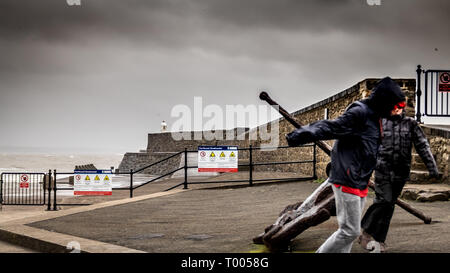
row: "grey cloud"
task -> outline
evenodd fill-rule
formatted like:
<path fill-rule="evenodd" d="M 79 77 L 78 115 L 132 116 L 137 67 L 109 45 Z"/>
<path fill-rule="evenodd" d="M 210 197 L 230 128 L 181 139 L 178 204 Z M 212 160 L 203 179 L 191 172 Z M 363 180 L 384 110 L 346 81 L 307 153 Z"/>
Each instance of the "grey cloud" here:
<path fill-rule="evenodd" d="M 182 33 L 197 31 L 219 32 L 260 29 L 273 29 L 281 31 L 291 31 L 326 32 L 331 31 L 362 32 L 384 31 L 391 32 L 439 32 L 438 27 L 446 17 L 446 12 L 450 7 L 450 3 L 444 0 L 416 1 L 409 0 L 383 1 L 381 6 L 374 7 L 368 6 L 364 0 L 248 0 L 244 1 L 230 0 L 161 0 L 139 1 L 84 0 L 81 7 L 70 7 L 62 0 L 27 1 L 19 0 L 4 0 L 0 5 L 0 31 L 1 35 L 30 36 L 37 35 L 41 38 L 54 39 L 71 37 L 75 34 L 94 33 L 101 36 L 103 32 L 116 32 L 126 37 L 149 40 L 163 38 L 168 35 L 181 35 L 177 41 L 182 43 L 186 36 Z"/>
<path fill-rule="evenodd" d="M 142 137 L 145 146 L 145 132 L 158 131 L 160 120 L 167 118 L 173 105 L 180 103 L 191 104 L 193 96 L 203 96 L 207 104 L 257 104 L 257 91 L 263 88 L 274 91 L 285 108 L 293 111 L 340 91 L 367 77 L 414 77 L 414 68 L 418 63 L 439 68 L 448 68 L 450 38 L 447 34 L 449 1 L 445 0 L 383 0 L 380 7 L 370 7 L 362 0 L 177 0 L 81 0 L 81 7 L 69 7 L 64 0 L 1 0 L 0 6 L 0 124 L 6 129 L 0 138 L 2 142 L 29 142 L 26 127 L 17 127 L 27 122 L 36 134 L 50 143 L 74 142 L 78 134 L 63 136 L 61 132 L 69 129 L 72 122 L 83 122 L 87 126 L 93 127 L 97 119 L 122 126 L 108 138 L 108 146 L 117 143 L 130 143 Z M 50 120 L 60 126 L 59 133 L 50 134 L 39 132 L 41 124 Z M 51 110 L 38 110 L 37 105 L 51 105 Z M 112 126 L 103 125 L 102 132 L 110 132 Z M 34 111 L 16 112 L 18 106 Z M 106 141 L 97 136 L 98 145 L 105 145 Z M 98 106 L 103 103 L 112 108 L 105 110 Z"/>

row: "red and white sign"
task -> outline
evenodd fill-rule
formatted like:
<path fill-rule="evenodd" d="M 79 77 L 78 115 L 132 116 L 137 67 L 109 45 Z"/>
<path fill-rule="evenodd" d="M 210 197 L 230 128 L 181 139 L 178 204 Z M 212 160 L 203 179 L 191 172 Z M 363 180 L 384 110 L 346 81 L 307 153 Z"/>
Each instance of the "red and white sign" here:
<path fill-rule="evenodd" d="M 438 91 L 441 92 L 450 92 L 450 73 L 448 72 L 440 72 L 439 75 L 439 80 Z"/>
<path fill-rule="evenodd" d="M 20 176 L 20 180 L 19 187 L 22 188 L 29 188 L 29 176 L 27 174 L 23 174 Z"/>

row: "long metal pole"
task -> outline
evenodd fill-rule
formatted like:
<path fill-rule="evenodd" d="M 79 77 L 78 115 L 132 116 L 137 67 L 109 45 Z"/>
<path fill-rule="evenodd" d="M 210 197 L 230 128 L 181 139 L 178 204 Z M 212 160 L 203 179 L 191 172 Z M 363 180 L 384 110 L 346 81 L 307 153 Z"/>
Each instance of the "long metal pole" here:
<path fill-rule="evenodd" d="M 266 92 L 261 92 L 260 97 L 263 100 L 267 101 L 270 105 L 275 106 L 279 106 L 278 112 L 286 118 L 286 120 L 289 122 L 296 128 L 300 128 L 301 126 L 291 115 L 274 101 L 270 97 Z M 396 203 L 398 205 L 410 213 L 414 215 L 422 220 L 427 224 L 431 223 L 431 217 L 427 217 L 421 212 L 397 198 Z M 322 149 L 326 154 L 331 155 L 331 146 L 322 141 L 318 141 L 314 143 L 316 143 L 318 147 Z M 375 187 L 370 187 L 373 189 Z"/>

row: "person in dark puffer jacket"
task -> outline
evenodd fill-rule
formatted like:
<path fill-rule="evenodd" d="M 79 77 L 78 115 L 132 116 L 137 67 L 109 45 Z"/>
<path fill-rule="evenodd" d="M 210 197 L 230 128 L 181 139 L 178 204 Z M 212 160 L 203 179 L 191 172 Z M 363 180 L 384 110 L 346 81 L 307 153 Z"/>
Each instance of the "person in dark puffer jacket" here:
<path fill-rule="evenodd" d="M 286 136 L 289 146 L 296 146 L 319 140 L 336 139 L 331 154 L 331 162 L 330 177 L 325 183 L 333 183 L 332 187 L 335 197 L 337 218 L 340 228 L 328 238 L 317 251 L 318 253 L 331 252 L 350 252 L 353 242 L 361 233 L 361 216 L 368 190 L 368 183 L 376 164 L 376 160 L 380 139 L 380 130 L 381 118 L 389 116 L 391 111 L 397 103 L 404 101 L 405 97 L 399 85 L 390 78 L 386 77 L 378 82 L 368 99 L 357 101 L 351 104 L 341 116 L 334 120 L 321 120 L 295 130 Z"/>
<path fill-rule="evenodd" d="M 439 172 L 428 142 L 425 135 L 419 125 L 413 118 L 404 116 L 403 108 L 407 105 L 403 102 L 398 104 L 389 117 L 382 122 L 384 135 L 379 150 L 375 172 L 375 189 L 376 197 L 373 203 L 366 212 L 362 220 L 361 226 L 363 230 L 362 234 L 359 239 L 359 242 L 365 249 L 370 250 L 366 245 L 373 239 L 379 244 L 381 252 L 386 252 L 386 247 L 385 242 L 389 227 L 393 214 L 396 201 L 401 193 L 406 182 L 410 177 L 412 144 L 428 169 L 431 178 L 439 178 Z"/>

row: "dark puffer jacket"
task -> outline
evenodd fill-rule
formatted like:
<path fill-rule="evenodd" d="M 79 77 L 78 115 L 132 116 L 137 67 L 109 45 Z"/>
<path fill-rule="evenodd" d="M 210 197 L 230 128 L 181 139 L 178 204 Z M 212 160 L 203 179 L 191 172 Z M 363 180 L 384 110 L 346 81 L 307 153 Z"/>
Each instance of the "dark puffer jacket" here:
<path fill-rule="evenodd" d="M 371 95 L 368 99 L 352 103 L 341 116 L 334 120 L 322 120 L 300 128 L 292 132 L 286 136 L 287 141 L 290 146 L 295 146 L 319 140 L 337 139 L 333 147 L 331 155 L 331 166 L 329 182 L 359 189 L 365 189 L 376 165 L 376 160 L 378 149 L 380 142 L 380 129 L 381 117 L 387 117 L 397 103 L 406 100 L 401 89 L 393 80 L 388 77 L 381 80 L 372 91 Z"/>
<path fill-rule="evenodd" d="M 432 154 L 429 144 L 423 131 L 415 120 L 402 114 L 385 119 L 383 119 L 383 128 L 384 136 L 379 151 L 376 168 L 375 177 L 377 183 L 388 182 L 404 182 L 408 180 L 410 175 L 412 144 L 425 164 L 431 176 L 438 176 L 438 171 L 437 166 Z"/>

